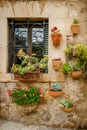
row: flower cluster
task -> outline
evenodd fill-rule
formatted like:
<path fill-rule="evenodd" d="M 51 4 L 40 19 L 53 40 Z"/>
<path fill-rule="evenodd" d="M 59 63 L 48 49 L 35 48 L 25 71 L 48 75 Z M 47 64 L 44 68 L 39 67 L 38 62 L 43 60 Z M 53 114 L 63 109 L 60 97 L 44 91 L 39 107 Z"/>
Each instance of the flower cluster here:
<path fill-rule="evenodd" d="M 53 33 L 59 33 L 60 32 L 60 28 L 59 30 L 58 27 L 57 28 L 56 26 L 52 28 L 51 31 Z"/>
<path fill-rule="evenodd" d="M 22 88 L 15 88 L 12 90 L 7 90 L 8 96 L 11 96 L 12 98 L 13 103 L 15 103 L 19 105 L 27 105 L 31 104 L 38 103 L 42 100 L 40 99 L 43 98 L 42 91 L 42 89 L 37 87 L 38 86 L 32 86 L 34 87 L 26 88 L 28 87 Z"/>

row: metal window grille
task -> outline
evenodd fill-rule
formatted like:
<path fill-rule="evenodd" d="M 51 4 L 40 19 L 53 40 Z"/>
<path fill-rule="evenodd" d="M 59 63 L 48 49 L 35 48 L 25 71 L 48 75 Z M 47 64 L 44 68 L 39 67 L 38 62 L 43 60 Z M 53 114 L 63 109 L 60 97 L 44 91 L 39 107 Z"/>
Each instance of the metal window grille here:
<path fill-rule="evenodd" d="M 17 63 L 17 52 L 22 48 L 27 54 L 31 55 L 32 53 L 36 53 L 36 54 L 39 59 L 43 58 L 44 53 L 45 54 L 48 54 L 48 20 L 24 20 L 26 21 L 22 20 L 8 20 L 9 28 L 9 37 L 8 54 L 9 59 L 8 66 L 8 72 L 11 72 L 11 68 L 13 63 Z M 45 69 L 41 72 L 48 72 L 48 67 L 47 69 Z"/>

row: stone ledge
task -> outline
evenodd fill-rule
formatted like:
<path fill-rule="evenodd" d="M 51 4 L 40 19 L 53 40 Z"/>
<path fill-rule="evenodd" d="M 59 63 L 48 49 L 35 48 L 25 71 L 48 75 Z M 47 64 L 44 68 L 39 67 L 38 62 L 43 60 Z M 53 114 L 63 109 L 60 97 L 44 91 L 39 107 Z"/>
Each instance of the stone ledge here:
<path fill-rule="evenodd" d="M 35 81 L 25 81 L 28 82 L 39 82 L 43 83 L 50 82 L 64 82 L 65 80 L 65 78 L 63 74 L 61 73 L 57 74 L 59 73 L 55 73 L 51 74 L 41 74 L 41 78 Z M 16 82 L 20 82 L 19 81 L 14 79 L 14 74 L 8 73 L 4 74 L 0 74 L 0 82 L 14 82 L 12 83 Z"/>

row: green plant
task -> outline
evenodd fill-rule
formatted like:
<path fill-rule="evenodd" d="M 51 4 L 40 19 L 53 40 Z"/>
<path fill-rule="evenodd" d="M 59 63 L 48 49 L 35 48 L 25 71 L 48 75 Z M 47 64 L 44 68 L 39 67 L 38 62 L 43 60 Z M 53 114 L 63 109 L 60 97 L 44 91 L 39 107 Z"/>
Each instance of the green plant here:
<path fill-rule="evenodd" d="M 68 108 L 72 108 L 73 107 L 73 103 L 70 101 L 63 101 L 60 103 L 63 107 Z"/>
<path fill-rule="evenodd" d="M 75 18 L 73 20 L 73 24 L 79 24 L 79 20 Z"/>
<path fill-rule="evenodd" d="M 68 63 L 64 63 L 66 64 L 63 64 L 62 70 L 64 74 L 68 75 L 71 71 L 72 70 L 70 65 Z"/>
<path fill-rule="evenodd" d="M 75 44 L 76 56 L 76 60 L 81 64 L 85 66 L 87 63 L 87 46 L 84 44 L 77 44 L 76 46 Z"/>
<path fill-rule="evenodd" d="M 61 91 L 61 87 L 59 83 L 55 83 L 57 84 L 52 84 L 51 88 L 52 88 L 53 91 Z"/>
<path fill-rule="evenodd" d="M 18 52 L 17 57 L 20 62 L 18 63 L 20 64 L 13 64 L 12 69 L 11 67 L 11 71 L 14 73 L 17 73 L 22 76 L 24 76 L 24 74 L 29 73 L 30 73 L 43 69 L 44 69 L 48 66 L 47 65 L 48 58 L 45 54 L 41 60 L 39 60 L 36 56 L 36 54 L 32 54 L 31 56 L 27 55 L 21 48 Z"/>
<path fill-rule="evenodd" d="M 67 47 L 65 51 L 66 57 L 70 59 L 72 58 L 72 55 L 73 45 L 71 45 Z"/>
<path fill-rule="evenodd" d="M 78 71 L 83 70 L 84 67 L 79 64 L 75 64 L 73 65 L 72 66 L 72 71 Z"/>
<path fill-rule="evenodd" d="M 32 104 L 39 103 L 41 99 L 40 92 L 40 90 L 36 87 L 38 86 L 35 86 L 30 88 L 23 90 L 25 89 L 12 90 L 10 95 L 13 99 L 13 103 L 16 103 L 18 105 L 27 105 Z"/>
<path fill-rule="evenodd" d="M 72 70 L 83 70 L 84 72 L 84 76 L 86 72 L 85 73 L 85 69 L 87 65 L 87 45 L 83 44 L 77 44 L 73 46 L 72 45 L 68 46 L 68 47 L 65 51 L 66 56 L 69 60 L 73 61 L 74 60 L 72 67 Z M 67 72 L 67 67 L 65 64 L 63 67 L 63 72 L 66 73 L 67 73 L 66 70 Z"/>

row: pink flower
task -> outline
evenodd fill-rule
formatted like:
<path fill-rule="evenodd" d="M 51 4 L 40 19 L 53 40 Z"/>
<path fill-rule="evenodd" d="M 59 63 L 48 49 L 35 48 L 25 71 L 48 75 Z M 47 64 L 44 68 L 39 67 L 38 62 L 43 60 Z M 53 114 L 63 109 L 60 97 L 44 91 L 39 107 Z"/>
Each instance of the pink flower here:
<path fill-rule="evenodd" d="M 10 96 L 11 92 L 10 90 L 7 90 L 8 96 Z"/>
<path fill-rule="evenodd" d="M 43 89 L 39 88 L 40 95 L 42 95 L 42 90 Z"/>

